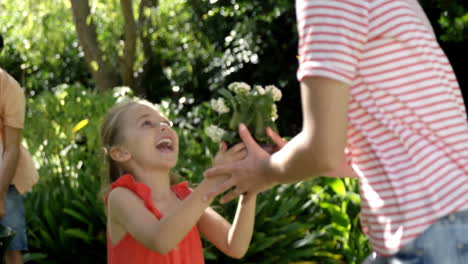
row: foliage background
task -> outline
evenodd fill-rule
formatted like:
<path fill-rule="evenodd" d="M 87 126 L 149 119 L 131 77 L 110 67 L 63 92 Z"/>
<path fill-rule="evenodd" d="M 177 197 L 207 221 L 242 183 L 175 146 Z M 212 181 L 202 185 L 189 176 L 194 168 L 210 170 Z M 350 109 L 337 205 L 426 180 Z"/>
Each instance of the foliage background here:
<path fill-rule="evenodd" d="M 98 92 L 75 29 L 70 0 L 1 0 L 0 5 L 0 33 L 5 39 L 5 49 L 0 55 L 0 66 L 8 71 L 23 85 L 29 95 L 26 127 L 24 133 L 26 143 L 33 154 L 41 176 L 40 182 L 26 197 L 30 252 L 26 258 L 32 263 L 105 263 L 105 229 L 102 205 L 98 197 L 101 162 L 97 134 L 100 119 L 108 107 L 129 91 L 121 89 Z M 137 0 L 132 2 L 136 19 L 144 16 L 144 23 L 138 24 L 139 37 L 133 69 L 137 82 L 131 87 L 133 92 L 163 106 L 177 125 L 183 150 L 178 165 L 178 172 L 195 184 L 200 181 L 201 173 L 209 166 L 216 147 L 203 135 L 203 129 L 210 124 L 211 112 L 206 103 L 217 90 L 234 81 L 265 85 L 274 84 L 283 90 L 283 98 L 278 106 L 280 117 L 277 127 L 283 136 L 293 136 L 299 131 L 301 124 L 298 84 L 295 77 L 297 40 L 295 24 L 294 1 L 284 0 Z M 368 245 L 359 228 L 359 200 L 356 182 L 348 179 L 318 179 L 308 182 L 278 187 L 262 196 L 258 203 L 256 230 L 252 246 L 243 261 L 229 260 L 207 244 L 205 254 L 209 263 L 287 263 L 297 261 L 316 261 L 320 263 L 358 263 L 369 251 Z M 468 76 L 463 73 L 466 57 L 463 52 L 468 43 L 468 2 L 461 0 L 420 0 L 439 38 L 439 42 L 452 63 L 466 100 L 468 93 Z M 117 68 L 125 46 L 124 20 L 119 0 L 89 0 L 90 20 L 96 25 L 97 39 L 106 60 L 113 68 Z M 217 208 L 225 215 L 232 216 L 235 204 Z M 77 123 L 86 119 L 90 122 L 76 134 L 71 131 Z M 139 9 L 142 3 L 147 4 L 145 8 Z"/>

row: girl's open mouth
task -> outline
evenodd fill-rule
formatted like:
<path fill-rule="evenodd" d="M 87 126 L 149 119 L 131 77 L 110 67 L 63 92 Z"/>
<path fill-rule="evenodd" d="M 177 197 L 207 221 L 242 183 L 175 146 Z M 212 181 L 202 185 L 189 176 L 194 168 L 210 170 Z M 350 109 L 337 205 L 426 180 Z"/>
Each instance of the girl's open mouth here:
<path fill-rule="evenodd" d="M 171 152 L 174 150 L 173 143 L 172 139 L 165 137 L 167 138 L 162 138 L 156 145 L 156 147 L 159 151 L 164 152 Z"/>

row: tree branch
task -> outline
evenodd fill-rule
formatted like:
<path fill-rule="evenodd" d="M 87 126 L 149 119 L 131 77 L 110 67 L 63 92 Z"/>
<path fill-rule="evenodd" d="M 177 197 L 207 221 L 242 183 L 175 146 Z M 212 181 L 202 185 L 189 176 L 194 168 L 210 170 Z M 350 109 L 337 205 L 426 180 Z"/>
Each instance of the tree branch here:
<path fill-rule="evenodd" d="M 145 34 L 150 26 L 151 25 L 151 21 L 150 16 L 146 16 L 144 12 L 146 8 L 152 8 L 157 6 L 158 2 L 158 0 L 141 0 L 139 8 L 139 20 L 138 22 L 140 37 L 143 46 L 143 50 L 145 57 L 146 58 L 147 58 L 151 57 L 152 53 L 152 52 L 149 35 Z"/>
<path fill-rule="evenodd" d="M 135 88 L 135 93 L 142 95 L 146 95 L 146 86 L 143 85 L 142 80 L 149 73 L 151 69 L 154 58 L 152 49 L 151 44 L 151 39 L 148 30 L 151 25 L 151 16 L 147 16 L 145 13 L 145 8 L 155 8 L 158 4 L 158 0 L 141 0 L 139 7 L 138 22 L 138 27 L 139 37 L 142 44 L 143 54 L 144 54 L 143 71 L 138 77 L 137 84 Z"/>
<path fill-rule="evenodd" d="M 123 78 L 123 84 L 130 87 L 134 88 L 135 84 L 134 79 L 134 66 L 136 58 L 137 31 L 137 27 L 133 13 L 132 0 L 120 0 L 124 21 L 124 34 L 125 38 L 124 43 L 125 43 L 123 56 L 121 60 L 120 70 Z"/>
<path fill-rule="evenodd" d="M 97 90 L 103 91 L 114 87 L 120 85 L 118 73 L 103 59 L 103 53 L 99 45 L 97 38 L 96 27 L 90 15 L 89 0 L 70 0 L 71 2 L 74 22 L 80 44 L 84 52 L 86 61 L 91 71 L 93 78 L 96 82 Z"/>

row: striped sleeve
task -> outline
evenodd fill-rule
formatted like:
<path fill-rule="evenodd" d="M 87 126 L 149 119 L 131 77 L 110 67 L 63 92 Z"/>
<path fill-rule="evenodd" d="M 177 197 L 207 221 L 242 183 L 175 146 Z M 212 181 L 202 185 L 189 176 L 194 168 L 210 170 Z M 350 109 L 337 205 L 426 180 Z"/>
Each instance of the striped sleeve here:
<path fill-rule="evenodd" d="M 299 35 L 299 45 L 298 49 L 299 59 L 299 68 L 297 74 L 298 81 L 302 81 L 306 77 L 318 76 L 333 79 L 350 85 L 356 73 L 357 65 L 364 44 L 367 38 L 368 25 L 367 18 L 367 1 L 339 0 L 296 0 L 296 6 L 297 24 Z"/>

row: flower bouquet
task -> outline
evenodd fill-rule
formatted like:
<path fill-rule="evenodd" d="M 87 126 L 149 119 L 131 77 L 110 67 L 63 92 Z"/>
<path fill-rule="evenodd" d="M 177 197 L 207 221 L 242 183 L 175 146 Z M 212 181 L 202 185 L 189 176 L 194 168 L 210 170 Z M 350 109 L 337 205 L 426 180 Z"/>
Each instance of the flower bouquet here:
<path fill-rule="evenodd" d="M 276 102 L 280 101 L 282 96 L 281 90 L 273 85 L 264 86 L 256 85 L 251 88 L 248 84 L 241 82 L 235 82 L 228 85 L 228 89 L 219 89 L 220 98 L 210 100 L 210 106 L 216 113 L 211 125 L 205 128 L 205 133 L 215 142 L 225 141 L 229 146 L 241 141 L 237 131 L 240 123 L 245 124 L 248 128 L 252 135 L 258 143 L 269 148 L 271 142 L 269 138 L 266 134 L 266 128 L 269 127 L 277 132 L 275 121 L 278 118 Z"/>

